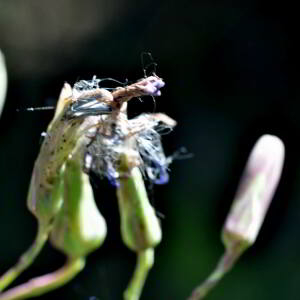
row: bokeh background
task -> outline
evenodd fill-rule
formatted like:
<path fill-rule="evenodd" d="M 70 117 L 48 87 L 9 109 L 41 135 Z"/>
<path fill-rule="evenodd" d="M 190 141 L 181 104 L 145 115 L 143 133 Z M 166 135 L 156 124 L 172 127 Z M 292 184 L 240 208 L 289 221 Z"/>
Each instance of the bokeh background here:
<path fill-rule="evenodd" d="M 207 298 L 211 300 L 226 299 L 237 300 L 258 299 L 299 299 L 300 287 L 300 159 L 299 80 L 298 11 L 292 1 L 285 2 L 217 0 L 183 1 L 85 0 L 46 1 L 42 0 L 0 0 L 0 47 L 5 54 L 9 76 L 9 83 L 7 99 L 0 122 L 0 274 L 12 266 L 23 251 L 29 247 L 35 235 L 36 223 L 26 208 L 26 196 L 33 164 L 40 148 L 40 135 L 51 119 L 53 111 L 22 112 L 22 108 L 54 105 L 64 81 L 72 84 L 79 79 L 91 79 L 95 74 L 99 77 L 112 77 L 121 81 L 138 79 L 144 76 L 139 54 L 144 51 L 151 51 L 158 65 L 157 72 L 166 82 L 162 97 L 156 99 L 155 106 L 151 98 L 130 103 L 130 114 L 137 114 L 143 111 L 163 111 L 178 121 L 178 127 L 169 135 L 163 137 L 166 153 L 171 154 L 184 145 L 194 158 L 175 161 L 171 167 L 170 181 L 167 185 L 149 188 L 150 198 L 157 211 L 165 216 L 161 220 L 164 236 L 162 243 L 156 248 L 156 261 L 145 286 L 142 299 L 183 300 L 188 296 L 193 288 L 205 278 L 214 267 L 223 250 L 219 237 L 222 225 L 232 200 L 249 152 L 258 137 L 265 133 L 275 134 L 285 142 L 287 155 L 282 179 L 256 244 L 246 252 L 236 266 Z M 108 223 L 108 234 L 105 244 L 88 258 L 86 269 L 67 285 L 39 299 L 111 300 L 120 299 L 134 268 L 135 256 L 121 243 L 119 231 L 119 218 L 115 191 L 105 182 L 93 178 L 97 203 Z M 17 280 L 16 284 L 56 269 L 63 264 L 65 257 L 47 245 L 31 268 Z"/>

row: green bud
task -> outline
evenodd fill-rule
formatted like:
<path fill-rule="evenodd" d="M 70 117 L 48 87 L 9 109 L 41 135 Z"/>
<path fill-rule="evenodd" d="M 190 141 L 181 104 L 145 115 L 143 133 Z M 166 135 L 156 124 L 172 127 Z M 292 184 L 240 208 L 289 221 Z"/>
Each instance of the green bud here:
<path fill-rule="evenodd" d="M 101 246 L 106 236 L 106 224 L 95 203 L 93 192 L 90 184 L 88 175 L 82 172 L 82 155 L 77 154 L 67 161 L 64 173 L 64 200 L 62 208 L 55 220 L 50 236 L 51 243 L 58 249 L 62 251 L 68 256 L 73 258 L 85 256 L 92 251 Z"/>
<path fill-rule="evenodd" d="M 138 167 L 133 167 L 132 169 L 129 167 L 131 163 L 128 155 L 124 154 L 121 158 L 120 174 L 121 172 L 120 181 L 120 185 L 117 190 L 117 194 L 121 220 L 121 233 L 124 243 L 132 250 L 137 252 L 149 248 L 155 247 L 161 240 L 162 234 L 158 218 L 156 217 L 154 209 L 150 204 L 147 195 L 142 176 Z"/>

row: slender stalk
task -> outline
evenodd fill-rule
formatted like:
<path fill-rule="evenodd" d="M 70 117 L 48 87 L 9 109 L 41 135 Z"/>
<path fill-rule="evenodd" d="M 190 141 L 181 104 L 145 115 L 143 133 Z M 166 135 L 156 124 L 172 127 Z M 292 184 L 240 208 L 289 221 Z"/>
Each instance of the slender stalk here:
<path fill-rule="evenodd" d="M 227 272 L 231 269 L 238 258 L 239 258 L 240 254 L 236 251 L 226 251 L 220 259 L 215 269 L 210 275 L 204 282 L 194 289 L 191 295 L 187 300 L 197 300 L 204 299 L 204 298 L 219 282 Z"/>
<path fill-rule="evenodd" d="M 137 300 L 139 299 L 146 280 L 149 271 L 153 265 L 154 261 L 154 249 L 152 248 L 148 248 L 148 249 L 138 252 L 137 260 L 137 264 L 132 278 L 127 288 L 124 293 L 124 299 L 127 300 Z M 0 300 L 2 300 L 1 297 Z"/>
<path fill-rule="evenodd" d="M 18 262 L 16 264 L 0 277 L 0 292 L 2 291 L 9 285 L 27 268 L 32 264 L 34 260 L 40 252 L 46 242 L 48 238 L 49 230 L 49 228 L 39 224 L 38 229 L 38 231 L 34 242 L 28 250 L 20 257 Z"/>
<path fill-rule="evenodd" d="M 11 289 L 1 294 L 0 295 L 0 300 L 8 300 L 25 299 L 33 297 L 36 297 L 53 290 L 65 284 L 75 277 L 80 271 L 84 268 L 85 262 L 84 258 L 78 258 L 74 259 L 69 259 L 65 265 L 57 271 L 38 277 L 32 279 L 25 283 Z"/>

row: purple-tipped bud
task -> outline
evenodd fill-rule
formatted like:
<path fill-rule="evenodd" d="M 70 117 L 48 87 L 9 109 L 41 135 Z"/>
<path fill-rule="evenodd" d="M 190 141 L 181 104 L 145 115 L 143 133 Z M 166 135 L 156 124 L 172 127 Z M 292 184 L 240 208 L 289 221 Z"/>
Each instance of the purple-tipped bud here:
<path fill-rule="evenodd" d="M 155 96 L 160 96 L 161 94 L 160 90 L 163 86 L 164 88 L 165 83 L 162 79 L 156 76 L 150 76 L 138 82 L 139 85 L 141 85 L 143 90 L 146 95 Z"/>
<path fill-rule="evenodd" d="M 157 77 L 153 77 L 156 78 L 152 81 L 154 86 L 158 89 L 159 89 L 165 86 L 165 82 L 161 79 Z"/>
<path fill-rule="evenodd" d="M 274 136 L 268 135 L 264 135 L 256 143 L 251 153 L 232 206 L 223 228 L 223 240 L 227 249 L 231 248 L 238 243 L 246 248 L 254 243 L 256 239 L 277 186 L 282 170 L 284 158 L 284 146 L 281 140 Z"/>
<path fill-rule="evenodd" d="M 157 92 L 157 88 L 154 86 L 150 84 L 147 84 L 144 88 L 144 92 L 147 94 L 152 95 Z"/>

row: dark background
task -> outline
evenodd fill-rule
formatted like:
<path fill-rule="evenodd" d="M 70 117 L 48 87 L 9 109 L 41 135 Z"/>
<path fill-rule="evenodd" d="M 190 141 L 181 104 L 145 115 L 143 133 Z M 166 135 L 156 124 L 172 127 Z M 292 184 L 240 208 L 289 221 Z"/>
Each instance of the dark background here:
<path fill-rule="evenodd" d="M 162 97 L 156 99 L 156 110 L 164 112 L 179 122 L 176 130 L 163 138 L 166 154 L 171 154 L 183 145 L 193 154 L 194 158 L 173 162 L 168 185 L 155 187 L 149 193 L 154 205 L 165 217 L 161 222 L 164 235 L 163 241 L 156 249 L 156 261 L 145 286 L 142 299 L 183 300 L 188 296 L 193 288 L 205 278 L 214 267 L 223 250 L 219 235 L 249 152 L 258 137 L 266 133 L 275 134 L 283 140 L 286 146 L 286 160 L 282 179 L 256 244 L 246 252 L 236 266 L 207 298 L 211 300 L 224 299 L 238 300 L 243 299 L 299 299 L 300 287 L 299 271 L 300 263 L 300 181 L 299 140 L 300 136 L 298 71 L 299 67 L 298 41 L 299 15 L 295 5 L 290 1 L 269 3 L 265 1 L 143 1 L 123 0 L 105 1 L 87 0 L 41 1 L 0 0 L 0 46 L 6 57 L 9 76 L 8 94 L 0 124 L 0 274 L 12 266 L 23 251 L 29 247 L 35 235 L 36 221 L 26 209 L 26 196 L 33 164 L 40 147 L 40 135 L 51 119 L 53 112 L 16 112 L 16 109 L 54 104 L 64 82 L 74 83 L 77 79 L 91 79 L 95 74 L 99 77 L 112 77 L 119 80 L 134 80 L 143 77 L 140 55 L 142 51 L 151 51 L 158 65 L 157 72 L 166 82 Z M 136 256 L 124 247 L 120 239 L 118 209 L 114 190 L 105 182 L 93 180 L 98 204 L 108 223 L 108 236 L 103 246 L 88 257 L 86 268 L 70 284 L 40 298 L 45 299 L 115 300 L 120 299 L 134 268 Z M 65 257 L 47 245 L 31 268 L 15 282 L 20 283 L 39 275 L 55 270 L 63 264 Z M 137 100 L 129 104 L 133 115 L 143 111 L 153 111 L 153 100 L 145 98 L 142 103 Z"/>

